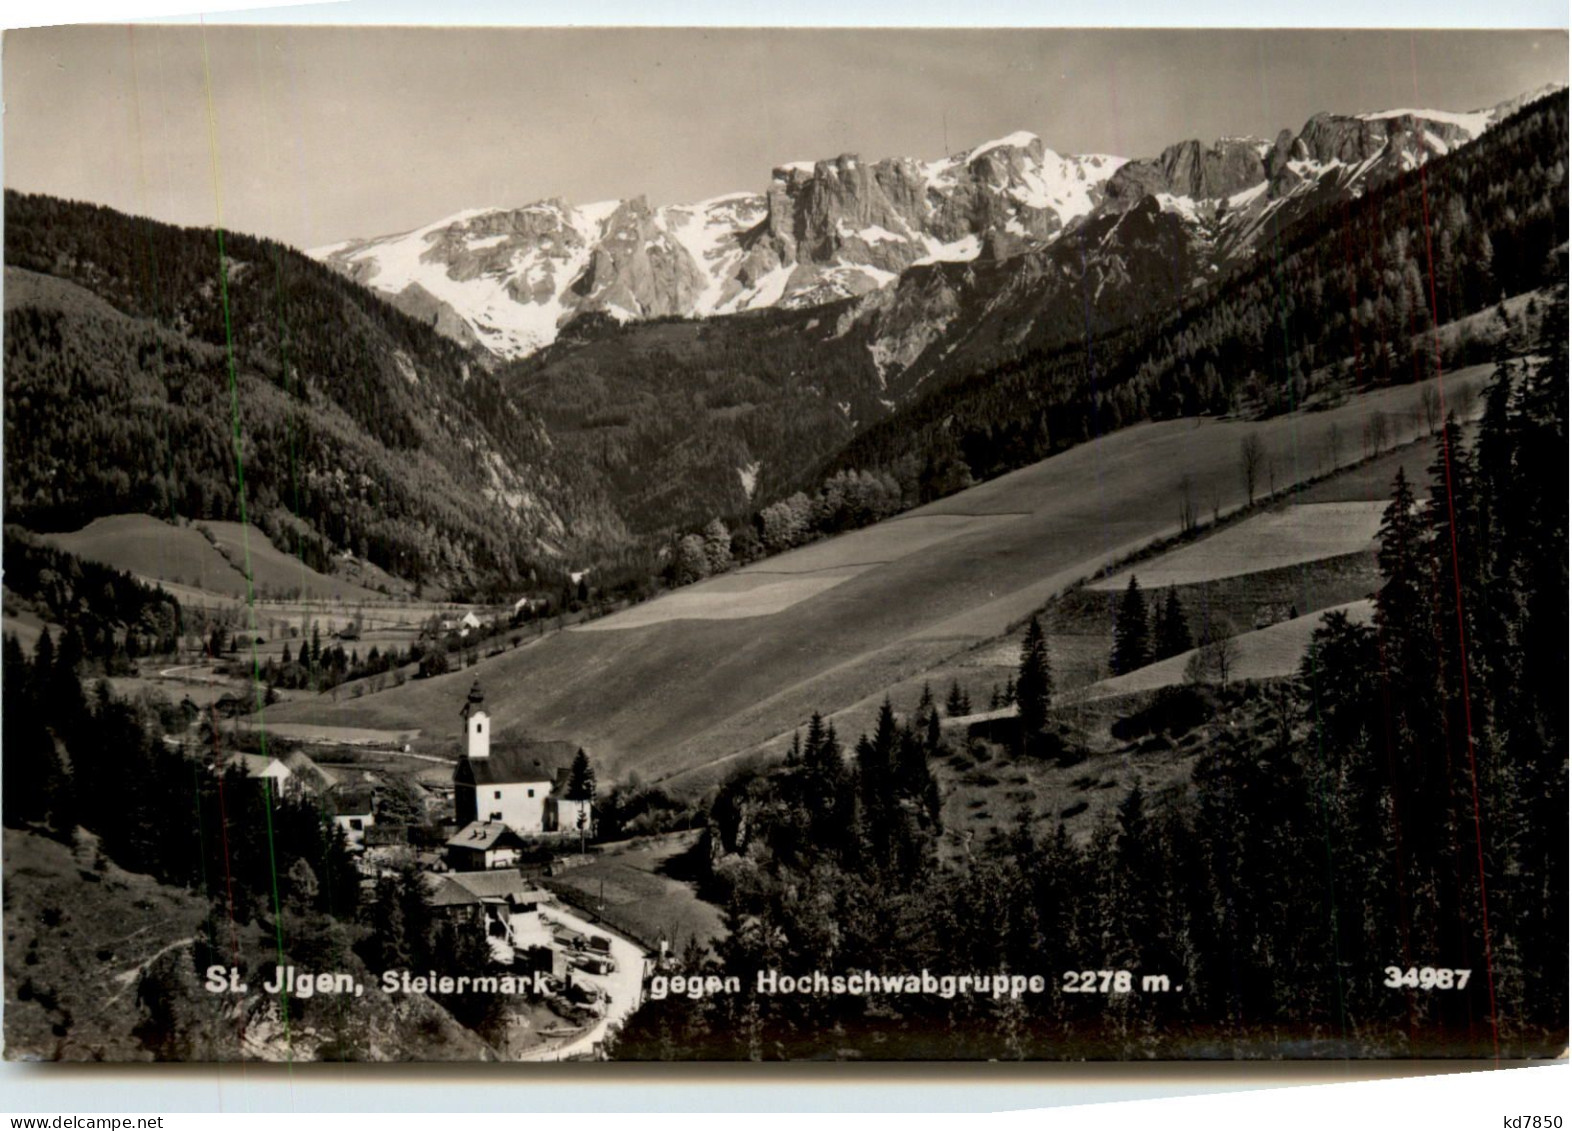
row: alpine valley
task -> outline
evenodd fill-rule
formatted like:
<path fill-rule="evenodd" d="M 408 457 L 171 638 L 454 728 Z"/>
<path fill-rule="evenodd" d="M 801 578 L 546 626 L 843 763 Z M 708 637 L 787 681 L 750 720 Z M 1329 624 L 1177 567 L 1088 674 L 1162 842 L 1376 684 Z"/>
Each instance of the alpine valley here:
<path fill-rule="evenodd" d="M 302 254 L 270 241 L 175 228 L 89 206 L 7 192 L 7 501 L 11 522 L 64 530 L 125 510 L 240 520 L 227 400 L 238 388 L 248 442 L 246 518 L 323 570 L 347 554 L 391 575 L 454 593 L 510 592 L 592 566 L 607 583 L 636 589 L 671 564 L 671 538 L 718 516 L 732 525 L 843 467 L 888 475 L 904 507 L 1078 441 L 1086 420 L 1048 424 L 1047 386 L 1015 402 L 1013 427 L 1054 433 L 1025 453 L 978 456 L 962 431 L 933 432 L 933 406 L 983 394 L 1023 363 L 1080 367 L 1070 382 L 1084 418 L 1164 348 L 1158 327 L 1217 305 L 1300 244 L 1343 248 L 1351 222 L 1420 232 L 1404 190 L 1426 166 L 1513 143 L 1501 125 L 1564 115 L 1565 93 L 1547 89 L 1469 113 L 1408 109 L 1316 117 L 1274 139 L 1180 140 L 1150 159 L 1058 154 L 1032 133 L 1016 133 L 937 160 L 846 156 L 777 166 L 765 190 L 654 208 L 642 198 L 579 206 L 558 200 L 462 212 L 404 234 L 348 241 Z M 1438 221 L 1504 268 L 1539 213 L 1509 209 L 1477 224 L 1438 209 Z M 1123 405 L 1118 420 L 1234 406 L 1196 372 L 1180 405 Z M 135 388 L 136 396 L 59 421 L 47 391 Z M 91 433 L 110 451 L 168 450 L 163 460 L 72 460 L 70 452 Z M 108 370 L 86 359 L 40 351 L 43 341 L 102 343 L 119 361 Z M 1523 288 L 1525 270 L 1474 286 L 1464 304 L 1476 307 Z M 1555 179 L 1554 164 L 1516 172 L 1525 200 Z M 895 458 L 879 438 L 907 430 L 921 427 L 921 445 Z M 1349 352 L 1334 342 L 1293 364 L 1314 369 Z"/>

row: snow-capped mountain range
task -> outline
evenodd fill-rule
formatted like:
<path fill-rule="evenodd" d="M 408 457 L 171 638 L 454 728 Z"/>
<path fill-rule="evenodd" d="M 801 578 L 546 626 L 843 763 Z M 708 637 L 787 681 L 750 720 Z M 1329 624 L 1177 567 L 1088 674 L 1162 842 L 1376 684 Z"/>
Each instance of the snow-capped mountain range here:
<path fill-rule="evenodd" d="M 464 344 L 477 344 L 501 358 L 523 357 L 549 345 L 572 319 L 595 311 L 622 322 L 670 315 L 706 316 L 774 306 L 805 307 L 861 295 L 889 286 L 910 268 L 940 262 L 999 260 L 1049 245 L 1094 218 L 1126 213 L 1148 200 L 1183 219 L 1209 272 L 1249 252 L 1270 220 L 1287 221 L 1294 208 L 1329 192 L 1358 195 L 1364 185 L 1410 169 L 1471 140 L 1554 86 L 1472 113 L 1401 109 L 1354 115 L 1317 114 L 1296 135 L 1285 129 L 1273 140 L 1246 138 L 1180 142 L 1149 161 L 1105 155 L 1062 156 L 1023 131 L 935 161 L 893 157 L 869 165 L 854 155 L 777 166 L 765 193 L 732 193 L 696 203 L 652 208 L 643 197 L 577 206 L 555 199 L 513 208 L 470 209 L 409 232 L 318 247 L 308 254 L 392 297 L 396 304 Z"/>

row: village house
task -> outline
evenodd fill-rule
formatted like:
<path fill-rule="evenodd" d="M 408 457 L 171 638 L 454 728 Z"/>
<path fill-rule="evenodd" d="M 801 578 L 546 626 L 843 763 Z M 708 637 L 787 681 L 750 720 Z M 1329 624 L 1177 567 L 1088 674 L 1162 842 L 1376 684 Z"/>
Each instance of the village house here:
<path fill-rule="evenodd" d="M 492 872 L 461 872 L 426 875 L 428 903 L 435 913 L 450 920 L 484 928 L 488 938 L 512 939 L 514 932 L 513 917 L 535 911 L 551 897 L 545 891 L 527 884 L 519 873 L 512 871 Z"/>
<path fill-rule="evenodd" d="M 494 821 L 476 821 L 468 824 L 446 842 L 446 856 L 449 866 L 457 872 L 476 871 L 518 867 L 527 846 L 524 841 L 505 824 Z"/>
<path fill-rule="evenodd" d="M 275 800 L 298 800 L 304 797 L 319 797 L 331 790 L 336 780 L 333 774 L 319 766 L 308 756 L 299 750 L 280 756 L 257 754 L 236 754 L 232 760 L 246 772 L 248 778 L 265 782 Z"/>
<path fill-rule="evenodd" d="M 484 710 L 484 695 L 477 682 L 472 688 L 463 709 L 464 753 L 454 772 L 455 812 L 459 831 L 448 846 L 476 841 L 469 826 L 494 823 L 504 825 L 518 838 L 578 834 L 580 813 L 584 818 L 586 831 L 592 831 L 593 809 L 590 800 L 570 800 L 567 795 L 576 746 L 565 742 L 512 741 L 494 746 L 491 739 L 489 714 Z"/>
<path fill-rule="evenodd" d="M 334 810 L 334 822 L 343 832 L 347 843 L 351 849 L 363 848 L 367 829 L 375 824 L 375 797 L 372 789 L 361 787 L 337 790 L 332 798 Z"/>

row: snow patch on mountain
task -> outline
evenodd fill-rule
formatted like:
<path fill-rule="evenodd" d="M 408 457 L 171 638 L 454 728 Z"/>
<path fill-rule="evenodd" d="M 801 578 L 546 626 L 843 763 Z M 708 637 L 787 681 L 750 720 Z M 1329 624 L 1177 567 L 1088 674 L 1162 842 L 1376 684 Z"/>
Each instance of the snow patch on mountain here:
<path fill-rule="evenodd" d="M 1364 121 L 1379 121 L 1402 117 L 1410 117 L 1422 121 L 1439 122 L 1453 125 L 1469 134 L 1471 140 L 1481 135 L 1491 123 L 1493 110 L 1481 110 L 1464 113 L 1456 113 L 1425 109 L 1412 109 L 1404 108 L 1358 114 L 1357 119 Z"/>
<path fill-rule="evenodd" d="M 941 243 L 929 236 L 924 239 L 928 254 L 914 262 L 914 267 L 940 262 L 963 262 L 976 259 L 980 252 L 981 243 L 976 235 L 969 235 L 949 243 Z"/>
<path fill-rule="evenodd" d="M 984 154 L 994 149 L 1001 148 L 1009 148 L 1024 149 L 1035 143 L 1040 143 L 1040 138 L 1035 134 L 1028 131 L 1017 131 L 1005 137 L 986 142 L 974 148 L 968 155 L 967 162 L 974 161 Z"/>
<path fill-rule="evenodd" d="M 795 269 L 791 264 L 781 264 L 766 272 L 753 283 L 717 308 L 717 313 L 731 313 L 775 305 L 780 302 Z"/>
<path fill-rule="evenodd" d="M 1064 157 L 1045 149 L 1042 161 L 1035 169 L 1023 170 L 1021 186 L 1011 191 L 1015 199 L 1030 207 L 1057 211 L 1062 223 L 1089 214 L 1097 202 L 1095 190 L 1125 163 L 1125 159 L 1103 155 Z"/>

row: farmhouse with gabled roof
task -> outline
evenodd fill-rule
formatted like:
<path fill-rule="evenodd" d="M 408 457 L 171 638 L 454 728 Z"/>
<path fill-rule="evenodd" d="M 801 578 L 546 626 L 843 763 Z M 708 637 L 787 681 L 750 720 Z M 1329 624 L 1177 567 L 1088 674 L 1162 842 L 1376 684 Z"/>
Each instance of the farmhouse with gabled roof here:
<path fill-rule="evenodd" d="M 450 866 L 458 871 L 474 871 L 516 867 L 526 847 L 525 842 L 505 824 L 499 821 L 471 821 L 446 842 L 446 854 Z"/>
<path fill-rule="evenodd" d="M 280 756 L 239 753 L 231 756 L 225 764 L 239 765 L 250 778 L 266 781 L 275 800 L 326 795 L 337 783 L 336 776 L 319 766 L 303 752 L 296 750 Z"/>

